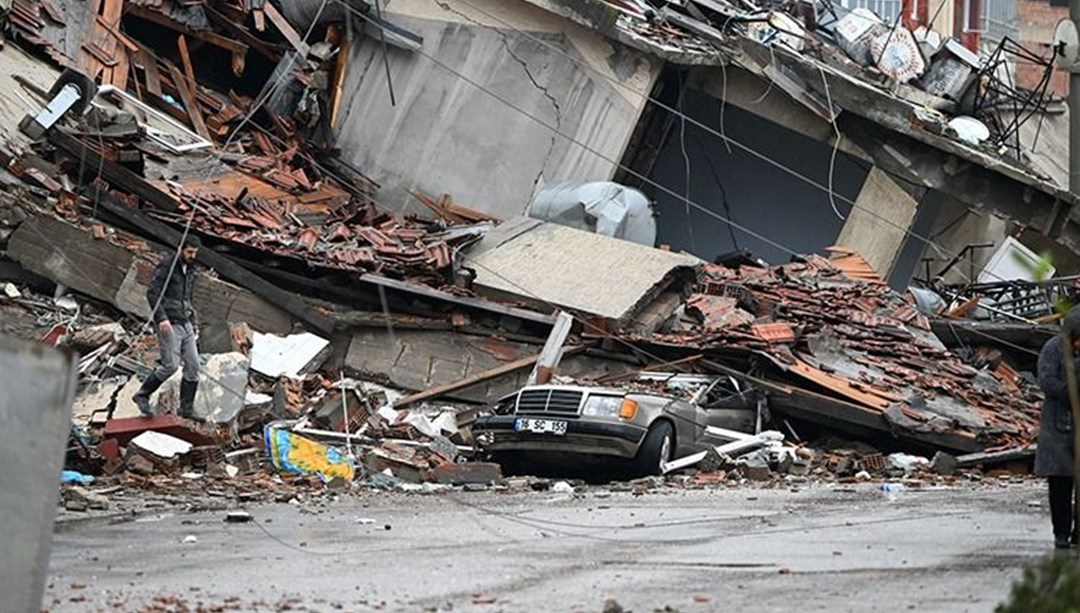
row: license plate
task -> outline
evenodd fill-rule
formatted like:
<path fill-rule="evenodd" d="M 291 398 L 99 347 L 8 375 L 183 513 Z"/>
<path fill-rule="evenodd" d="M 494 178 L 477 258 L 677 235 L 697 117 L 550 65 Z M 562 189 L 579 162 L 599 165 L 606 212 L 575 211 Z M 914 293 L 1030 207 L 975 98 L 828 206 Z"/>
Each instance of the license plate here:
<path fill-rule="evenodd" d="M 540 419 L 532 418 L 520 418 L 515 420 L 514 427 L 515 431 L 520 431 L 544 434 L 553 434 L 559 436 L 564 436 L 567 431 L 567 426 L 568 422 L 561 420 Z"/>

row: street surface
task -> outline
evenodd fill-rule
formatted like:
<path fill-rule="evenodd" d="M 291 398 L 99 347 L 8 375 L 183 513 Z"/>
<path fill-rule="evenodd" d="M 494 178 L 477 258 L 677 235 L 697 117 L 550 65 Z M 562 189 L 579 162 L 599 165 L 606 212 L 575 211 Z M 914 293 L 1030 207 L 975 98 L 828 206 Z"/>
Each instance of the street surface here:
<path fill-rule="evenodd" d="M 252 523 L 225 523 L 225 511 L 190 513 L 165 511 L 116 524 L 103 520 L 58 525 L 43 611 L 94 611 L 297 610 L 310 611 L 601 611 L 609 598 L 628 611 L 990 611 L 1006 597 L 1022 566 L 1051 552 L 1049 522 L 1042 481 L 1002 482 L 993 479 L 949 488 L 913 488 L 889 498 L 874 484 L 789 486 L 779 489 L 652 490 L 640 496 L 595 485 L 574 493 L 518 491 L 347 494 L 333 500 L 251 506 Z"/>

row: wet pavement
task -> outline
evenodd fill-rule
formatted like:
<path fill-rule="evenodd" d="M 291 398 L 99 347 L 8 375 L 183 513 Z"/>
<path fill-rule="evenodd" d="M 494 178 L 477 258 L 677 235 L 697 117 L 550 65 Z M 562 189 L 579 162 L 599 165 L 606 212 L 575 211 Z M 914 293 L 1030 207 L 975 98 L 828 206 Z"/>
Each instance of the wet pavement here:
<path fill-rule="evenodd" d="M 594 486 L 576 492 L 511 492 L 361 493 L 294 504 L 250 505 L 251 523 L 226 523 L 226 511 L 151 510 L 133 520 L 105 519 L 58 525 L 43 608 L 52 611 L 280 611 L 601 611 L 609 598 L 631 611 L 867 611 L 989 611 L 1005 598 L 1024 565 L 1049 553 L 1049 520 L 1041 481 L 1001 482 L 994 480 L 947 488 L 913 488 L 886 496 L 876 484 L 799 486 L 776 489 L 654 490 L 641 495 Z"/>

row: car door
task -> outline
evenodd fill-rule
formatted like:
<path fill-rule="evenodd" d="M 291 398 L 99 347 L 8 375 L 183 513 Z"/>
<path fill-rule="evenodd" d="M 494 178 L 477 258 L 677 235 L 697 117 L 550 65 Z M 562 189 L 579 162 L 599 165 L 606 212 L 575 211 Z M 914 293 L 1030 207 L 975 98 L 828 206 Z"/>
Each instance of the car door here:
<path fill-rule="evenodd" d="M 755 434 L 757 430 L 759 391 L 743 384 L 732 377 L 722 376 L 708 386 L 705 392 L 699 395 L 696 410 L 699 419 L 709 426 L 733 430 L 750 434 Z"/>

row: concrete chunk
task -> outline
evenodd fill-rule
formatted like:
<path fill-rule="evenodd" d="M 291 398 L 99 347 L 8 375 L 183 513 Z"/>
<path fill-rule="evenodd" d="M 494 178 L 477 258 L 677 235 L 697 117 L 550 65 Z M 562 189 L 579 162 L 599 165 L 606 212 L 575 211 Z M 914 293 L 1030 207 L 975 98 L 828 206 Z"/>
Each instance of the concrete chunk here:
<path fill-rule="evenodd" d="M 191 443 L 165 433 L 153 431 L 148 431 L 140 434 L 130 441 L 129 445 L 162 459 L 169 459 L 189 453 L 193 447 Z"/>
<path fill-rule="evenodd" d="M 74 507 L 84 506 L 90 509 L 104 510 L 109 508 L 109 502 L 108 498 L 80 486 L 75 486 L 69 488 L 64 491 L 64 495 L 66 503 L 64 507 L 73 510 L 79 510 L 67 505 L 74 503 Z"/>

